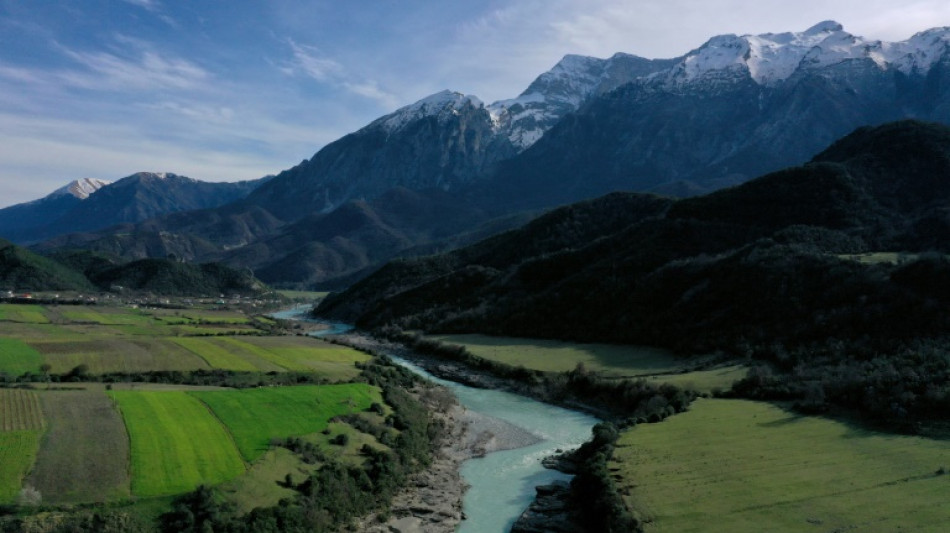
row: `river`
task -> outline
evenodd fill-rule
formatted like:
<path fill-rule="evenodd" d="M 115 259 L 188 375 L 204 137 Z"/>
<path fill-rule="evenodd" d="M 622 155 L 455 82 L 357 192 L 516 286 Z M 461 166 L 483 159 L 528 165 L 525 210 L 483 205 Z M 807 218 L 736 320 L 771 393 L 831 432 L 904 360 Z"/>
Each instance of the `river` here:
<path fill-rule="evenodd" d="M 412 363 L 390 355 L 394 361 L 427 378 L 450 389 L 457 397 L 460 404 L 471 411 L 504 420 L 537 436 L 542 441 L 527 447 L 490 453 L 483 457 L 467 460 L 462 466 L 461 475 L 470 486 L 463 499 L 463 510 L 466 516 L 458 531 L 465 533 L 496 533 L 509 530 L 515 521 L 534 499 L 536 486 L 550 483 L 555 480 L 568 480 L 571 476 L 542 467 L 541 460 L 557 450 L 577 447 L 590 438 L 591 430 L 597 419 L 582 413 L 550 405 L 508 392 L 474 388 L 438 378 Z M 273 314 L 278 318 L 305 320 L 307 309 L 297 308 Z M 318 335 L 344 333 L 349 327 L 344 324 L 331 324 L 331 329 L 314 333 Z"/>

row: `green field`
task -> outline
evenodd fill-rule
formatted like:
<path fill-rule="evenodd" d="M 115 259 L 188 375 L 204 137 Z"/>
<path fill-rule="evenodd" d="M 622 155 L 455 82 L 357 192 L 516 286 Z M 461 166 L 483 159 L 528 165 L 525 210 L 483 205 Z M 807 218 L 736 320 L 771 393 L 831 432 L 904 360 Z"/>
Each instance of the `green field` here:
<path fill-rule="evenodd" d="M 219 339 L 186 337 L 173 339 L 175 343 L 190 351 L 202 359 L 212 368 L 242 371 L 272 370 L 276 368 L 268 368 L 264 362 L 254 357 L 242 357 L 226 346 L 222 346 L 223 341 Z"/>
<path fill-rule="evenodd" d="M 42 324 L 51 322 L 46 315 L 44 306 L 28 304 L 0 304 L 0 320 L 15 322 Z"/>
<path fill-rule="evenodd" d="M 373 402 L 382 402 L 379 390 L 366 384 L 342 384 L 338 385 L 281 387 L 214 392 L 191 392 L 193 396 L 206 403 L 220 420 L 227 426 L 243 456 L 249 461 L 255 460 L 267 450 L 271 439 L 305 435 L 322 431 L 333 416 L 366 410 Z"/>
<path fill-rule="evenodd" d="M 247 350 L 265 360 L 290 370 L 317 372 L 331 379 L 344 380 L 355 378 L 359 372 L 354 363 L 368 361 L 370 356 L 362 352 L 309 337 L 285 336 L 274 336 L 270 337 L 257 337 L 244 339 L 230 338 L 222 339 L 235 348 Z"/>
<path fill-rule="evenodd" d="M 8 503 L 15 500 L 22 486 L 22 481 L 35 461 L 42 430 L 19 430 L 17 431 L 0 431 L 0 503 Z"/>
<path fill-rule="evenodd" d="M 179 370 L 183 371 L 211 368 L 202 358 L 178 345 L 174 338 L 158 337 L 122 336 L 99 332 L 48 341 L 40 340 L 30 341 L 32 345 L 42 354 L 43 362 L 50 364 L 54 373 L 64 373 L 81 364 L 86 365 L 91 373 L 124 372 L 138 372 L 168 370 Z"/>
<path fill-rule="evenodd" d="M 320 300 L 326 297 L 330 293 L 323 291 L 309 291 L 287 290 L 279 290 L 278 293 L 286 298 L 299 301 L 313 301 Z"/>
<path fill-rule="evenodd" d="M 51 310 L 57 313 L 65 320 L 75 322 L 92 323 L 102 325 L 134 325 L 147 326 L 154 323 L 154 318 L 142 312 L 127 308 L 101 307 L 60 306 Z"/>
<path fill-rule="evenodd" d="M 865 532 L 920 531 L 945 531 L 950 519 L 950 475 L 936 475 L 938 469 L 950 466 L 950 442 L 874 432 L 829 419 L 801 416 L 770 404 L 749 401 L 700 399 L 687 411 L 661 423 L 640 425 L 622 434 L 610 465 L 628 507 L 646 522 L 648 532 L 860 531 Z"/>
<path fill-rule="evenodd" d="M 48 420 L 48 429 L 38 452 L 35 466 L 26 482 L 40 491 L 46 503 L 100 502 L 128 498 L 130 494 L 129 463 L 129 442 L 123 420 L 110 399 L 101 391 L 45 391 L 39 394 Z"/>
<path fill-rule="evenodd" d="M 40 353 L 32 347 L 17 339 L 5 338 L 0 338 L 0 372 L 4 372 L 12 376 L 18 376 L 26 372 L 39 372 L 40 367 L 43 363 L 43 359 Z"/>
<path fill-rule="evenodd" d="M 596 372 L 611 378 L 627 378 L 642 377 L 654 381 L 687 386 L 703 392 L 717 388 L 728 389 L 734 381 L 745 376 L 746 368 L 736 365 L 726 366 L 710 369 L 694 370 L 694 367 L 705 364 L 708 358 L 686 360 L 674 356 L 666 350 L 639 346 L 574 343 L 553 340 L 498 337 L 474 334 L 458 335 L 437 335 L 428 337 L 449 344 L 462 345 L 472 354 L 485 359 L 540 371 L 563 372 L 574 370 L 580 362 L 589 371 Z"/>
<path fill-rule="evenodd" d="M 146 497 L 186 492 L 202 484 L 213 485 L 244 473 L 245 467 L 232 438 L 214 415 L 198 400 L 183 391 L 114 391 L 109 394 L 117 401 L 127 428 L 131 444 L 131 487 L 133 495 Z"/>
<path fill-rule="evenodd" d="M 718 365 L 710 369 L 698 370 L 669 374 L 653 375 L 645 377 L 648 382 L 665 383 L 675 385 L 681 388 L 705 392 L 710 392 L 716 389 L 729 390 L 734 382 L 747 376 L 748 368 L 743 365 L 734 364 L 732 365 Z"/>
<path fill-rule="evenodd" d="M 40 441 L 46 421 L 35 392 L 19 389 L 0 389 L 0 503 L 8 503 L 14 501 L 23 485 L 23 480 L 35 461 Z"/>
<path fill-rule="evenodd" d="M 237 311 L 142 309 L 101 306 L 80 306 L 60 305 L 47 307 L 5 304 L 2 312 L 8 315 L 39 314 L 44 321 L 0 321 L 0 372 L 15 376 L 28 372 L 39 372 L 41 364 L 49 364 L 53 374 L 64 374 L 83 364 L 92 374 L 221 369 L 237 371 L 299 371 L 319 373 L 329 380 L 346 381 L 359 374 L 354 362 L 368 360 L 369 356 L 357 351 L 301 336 L 262 336 L 245 334 L 257 331 L 252 324 L 252 319 Z"/>

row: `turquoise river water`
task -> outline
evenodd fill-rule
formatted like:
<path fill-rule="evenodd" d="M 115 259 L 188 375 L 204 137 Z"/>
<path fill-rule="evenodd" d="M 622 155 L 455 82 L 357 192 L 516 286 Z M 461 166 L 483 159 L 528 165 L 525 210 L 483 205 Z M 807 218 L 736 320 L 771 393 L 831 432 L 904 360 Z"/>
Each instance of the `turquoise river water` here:
<path fill-rule="evenodd" d="M 535 486 L 550 483 L 557 479 L 568 480 L 571 476 L 544 468 L 540 461 L 557 450 L 577 447 L 590 438 L 591 430 L 598 420 L 582 413 L 546 404 L 518 395 L 496 390 L 474 388 L 435 377 L 410 362 L 391 356 L 394 361 L 431 380 L 450 389 L 457 397 L 461 405 L 472 411 L 501 419 L 528 431 L 541 439 L 538 443 L 527 447 L 496 452 L 464 462 L 460 474 L 470 486 L 463 499 L 463 510 L 466 516 L 459 529 L 462 533 L 497 533 L 507 531 L 535 496 Z M 298 308 L 274 314 L 278 318 L 305 319 L 305 311 Z M 317 332 L 323 334 L 344 332 L 349 328 L 344 324 L 332 324 L 331 330 Z"/>

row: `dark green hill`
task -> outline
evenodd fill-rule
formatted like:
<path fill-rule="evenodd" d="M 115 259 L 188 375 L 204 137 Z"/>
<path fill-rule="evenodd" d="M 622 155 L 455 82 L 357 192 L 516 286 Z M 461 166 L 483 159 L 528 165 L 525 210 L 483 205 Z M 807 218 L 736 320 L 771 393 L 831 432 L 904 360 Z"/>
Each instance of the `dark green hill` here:
<path fill-rule="evenodd" d="M 405 327 L 450 331 L 479 331 L 501 334 L 663 345 L 686 351 L 734 348 L 742 339 L 763 342 L 774 337 L 798 343 L 830 333 L 817 322 L 826 314 L 838 317 L 833 323 L 841 335 L 914 336 L 921 330 L 938 331 L 933 319 L 913 313 L 921 327 L 899 330 L 874 326 L 858 309 L 857 294 L 894 297 L 881 305 L 878 320 L 899 320 L 891 314 L 920 299 L 888 279 L 894 267 L 861 264 L 836 255 L 875 251 L 948 251 L 950 241 L 932 238 L 942 230 L 930 223 L 950 202 L 950 128 L 907 120 L 875 128 L 862 128 L 833 145 L 805 166 L 779 172 L 707 196 L 675 201 L 618 194 L 554 211 L 523 228 L 448 254 L 415 261 L 394 262 L 344 293 L 328 298 L 318 312 L 373 327 L 392 322 Z M 929 229 L 932 242 L 922 247 L 922 229 Z"/>
<path fill-rule="evenodd" d="M 85 291 L 93 289 L 93 285 L 80 273 L 51 259 L 41 256 L 21 247 L 12 244 L 7 241 L 0 240 L 0 287 L 8 290 L 27 291 L 54 290 L 72 290 Z"/>
<path fill-rule="evenodd" d="M 119 290 L 119 288 L 150 292 L 163 295 L 203 295 L 214 296 L 233 293 L 248 294 L 259 292 L 265 287 L 249 273 L 240 271 L 217 263 L 194 264 L 165 259 L 142 259 L 100 271 L 92 275 L 91 279 L 96 285 L 105 289 Z"/>
<path fill-rule="evenodd" d="M 503 335 L 665 346 L 685 355 L 719 353 L 748 361 L 769 361 L 736 386 L 732 393 L 747 397 L 792 400 L 808 411 L 845 407 L 893 427 L 917 431 L 923 421 L 946 420 L 950 402 L 950 243 L 950 128 L 909 121 L 859 130 L 831 146 L 810 163 L 702 197 L 675 201 L 618 194 L 554 211 L 523 228 L 445 255 L 391 263 L 345 292 L 327 298 L 315 313 L 352 321 L 363 327 L 388 327 L 435 332 L 474 332 Z M 876 256 L 865 252 L 892 252 Z"/>
<path fill-rule="evenodd" d="M 7 290 L 28 291 L 72 290 L 79 291 L 113 291 L 120 290 L 145 291 L 162 295 L 181 295 L 256 294 L 266 287 L 248 272 L 238 270 L 216 263 L 196 264 L 180 262 L 173 259 L 146 259 L 124 263 L 104 255 L 87 251 L 61 251 L 50 257 L 42 256 L 0 239 L 0 287 Z"/>

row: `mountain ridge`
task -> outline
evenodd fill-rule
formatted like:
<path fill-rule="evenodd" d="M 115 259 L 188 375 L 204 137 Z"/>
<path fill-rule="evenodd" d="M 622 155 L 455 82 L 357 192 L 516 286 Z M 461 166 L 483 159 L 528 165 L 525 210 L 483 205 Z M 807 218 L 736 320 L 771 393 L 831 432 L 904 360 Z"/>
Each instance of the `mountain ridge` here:
<path fill-rule="evenodd" d="M 910 117 L 950 123 L 950 55 L 946 54 L 947 28 L 930 29 L 897 44 L 869 41 L 847 34 L 838 23 L 824 22 L 803 32 L 746 36 L 718 36 L 678 59 L 650 60 L 619 52 L 607 60 L 569 55 L 534 80 L 519 97 L 486 105 L 476 97 L 446 90 L 403 107 L 320 149 L 312 158 L 286 170 L 244 198 L 213 213 L 205 210 L 185 215 L 169 215 L 113 230 L 142 236 L 142 243 L 104 232 L 76 235 L 43 244 L 43 249 L 75 244 L 135 258 L 170 253 L 193 260 L 233 259 L 235 265 L 263 269 L 272 274 L 303 270 L 290 267 L 291 257 L 312 258 L 326 277 L 307 281 L 319 283 L 371 267 L 366 253 L 376 231 L 331 243 L 312 238 L 295 223 L 339 220 L 317 217 L 357 201 L 385 211 L 377 201 L 391 190 L 436 191 L 463 212 L 480 213 L 466 230 L 492 218 L 558 206 L 620 190 L 690 196 L 741 183 L 750 178 L 801 164 L 855 128 Z M 439 229 L 389 225 L 387 253 L 396 254 L 421 246 L 439 246 L 431 238 Z M 670 76 L 725 46 L 728 54 L 693 78 L 670 85 Z M 274 256 L 271 264 L 262 264 L 260 251 L 266 249 Z M 387 259 L 372 253 L 373 262 Z M 747 67 L 754 58 L 755 74 Z"/>
<path fill-rule="evenodd" d="M 607 197 L 592 201 L 601 208 L 590 212 L 595 220 L 616 215 L 631 223 L 586 236 L 578 245 L 554 250 L 532 251 L 531 243 L 539 231 L 559 232 L 555 211 L 508 235 L 504 249 L 514 257 L 502 265 L 491 260 L 507 253 L 497 250 L 486 256 L 473 251 L 490 240 L 445 255 L 393 263 L 321 304 L 316 313 L 371 328 L 392 324 L 409 329 L 556 338 L 588 342 L 614 342 L 657 345 L 695 353 L 722 348 L 734 349 L 743 335 L 763 341 L 789 336 L 798 340 L 827 328 L 820 317 L 834 312 L 822 291 L 853 304 L 862 293 L 861 284 L 878 284 L 881 274 L 846 257 L 871 251 L 913 252 L 950 251 L 950 220 L 944 207 L 950 199 L 950 127 L 906 120 L 873 128 L 862 128 L 835 143 L 805 166 L 783 170 L 706 196 L 669 201 L 667 208 L 633 214 L 604 207 Z M 808 307 L 791 301 L 800 291 L 824 311 L 805 321 Z M 881 298 L 919 298 L 881 286 Z M 906 332 L 932 331 L 939 321 L 921 318 L 920 326 Z M 884 335 L 911 335 L 896 327 L 879 328 Z M 622 202 L 637 198 L 633 193 L 615 193 Z M 797 309 L 794 321 L 786 315 L 781 306 Z M 917 201 L 930 190 L 929 202 Z M 821 285 L 836 279 L 837 287 Z M 857 324 L 874 318 L 865 316 Z"/>
<path fill-rule="evenodd" d="M 30 243 L 50 239 L 67 233 L 97 230 L 123 223 L 138 223 L 162 214 L 220 206 L 242 198 L 270 178 L 233 182 L 204 182 L 172 173 L 139 172 L 113 182 L 90 178 L 75 180 L 40 199 L 0 209 L 0 234 L 17 242 Z"/>

